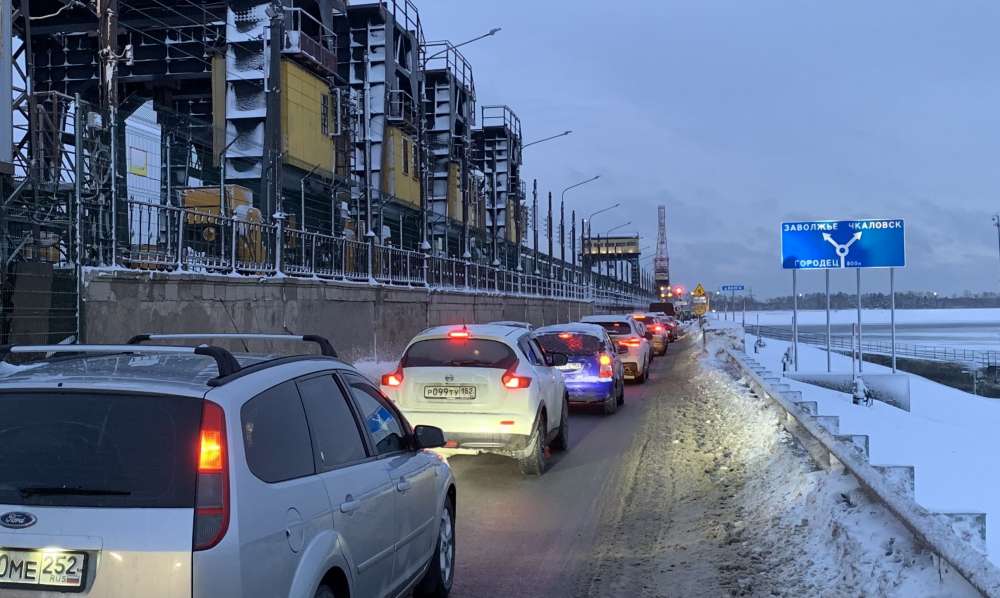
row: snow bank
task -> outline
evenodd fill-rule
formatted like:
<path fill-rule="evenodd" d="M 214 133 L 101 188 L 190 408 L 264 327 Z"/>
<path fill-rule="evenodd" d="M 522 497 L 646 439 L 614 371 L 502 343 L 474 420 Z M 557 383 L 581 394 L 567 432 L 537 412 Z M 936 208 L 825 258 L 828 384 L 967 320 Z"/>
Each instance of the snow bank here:
<path fill-rule="evenodd" d="M 911 534 L 881 505 L 864 493 L 854 477 L 815 469 L 806 453 L 781 426 L 779 411 L 769 399 L 753 396 L 734 381 L 727 416 L 740 419 L 747 433 L 734 437 L 708 473 L 722 484 L 730 468 L 742 467 L 745 484 L 733 495 L 742 518 L 724 526 L 727 542 L 738 545 L 737 555 L 753 564 L 753 569 L 767 571 L 740 579 L 741 595 L 761 595 L 804 596 L 830 596 L 955 597 L 976 596 L 980 594 L 946 564 L 915 542 Z M 713 368 L 729 368 L 715 357 L 720 345 L 730 343 L 732 328 L 711 335 L 706 365 Z"/>
<path fill-rule="evenodd" d="M 870 462 L 874 465 L 913 465 L 915 469 L 915 499 L 918 504 L 933 512 L 986 512 L 987 531 L 986 548 L 991 561 L 1000 565 L 1000 480 L 996 473 L 996 460 L 1000 450 L 1000 401 L 975 396 L 910 374 L 902 374 L 910 377 L 911 409 L 909 413 L 878 402 L 870 407 L 853 405 L 849 395 L 785 379 L 792 389 L 803 391 L 803 400 L 816 401 L 819 414 L 840 417 L 840 434 L 867 434 L 870 438 Z M 781 372 L 780 360 L 789 343 L 765 338 L 766 345 L 755 358 L 772 372 Z M 799 344 L 800 371 L 826 371 L 826 353 L 821 349 Z M 850 372 L 851 364 L 849 357 L 833 354 L 833 371 Z M 865 372 L 889 373 L 888 368 L 866 362 Z M 754 338 L 747 335 L 746 345 L 751 352 Z"/>
<path fill-rule="evenodd" d="M 928 325 L 941 324 L 991 324 L 1000 325 L 1000 308 L 969 309 L 896 309 L 896 324 Z M 747 312 L 746 321 L 748 326 L 756 325 L 758 314 L 761 326 L 792 326 L 792 310 Z M 805 326 L 825 326 L 826 310 L 799 310 L 798 317 L 799 324 Z M 863 309 L 862 314 L 862 324 L 890 324 L 890 309 Z M 851 325 L 857 321 L 857 313 L 855 309 L 831 310 L 831 323 L 835 325 Z"/>

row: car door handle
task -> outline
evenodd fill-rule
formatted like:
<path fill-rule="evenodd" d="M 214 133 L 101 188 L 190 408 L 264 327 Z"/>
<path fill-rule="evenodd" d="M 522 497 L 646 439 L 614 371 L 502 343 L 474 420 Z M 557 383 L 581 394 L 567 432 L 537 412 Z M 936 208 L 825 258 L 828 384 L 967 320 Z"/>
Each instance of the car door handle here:
<path fill-rule="evenodd" d="M 401 479 L 396 485 L 397 491 L 404 493 L 410 489 L 412 485 L 409 481 L 405 479 Z"/>
<path fill-rule="evenodd" d="M 341 503 L 340 508 L 341 513 L 351 513 L 355 511 L 361 507 L 361 501 L 351 499 Z"/>

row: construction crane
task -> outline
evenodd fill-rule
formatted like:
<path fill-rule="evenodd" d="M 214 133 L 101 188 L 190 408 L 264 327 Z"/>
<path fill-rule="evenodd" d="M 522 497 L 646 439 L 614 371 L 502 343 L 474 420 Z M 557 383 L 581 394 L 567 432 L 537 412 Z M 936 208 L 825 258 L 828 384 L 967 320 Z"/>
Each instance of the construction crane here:
<path fill-rule="evenodd" d="M 655 281 L 660 293 L 666 293 L 670 288 L 669 260 L 668 253 L 666 229 L 666 207 L 662 205 L 658 207 L 658 232 L 655 257 L 654 258 L 654 273 Z"/>

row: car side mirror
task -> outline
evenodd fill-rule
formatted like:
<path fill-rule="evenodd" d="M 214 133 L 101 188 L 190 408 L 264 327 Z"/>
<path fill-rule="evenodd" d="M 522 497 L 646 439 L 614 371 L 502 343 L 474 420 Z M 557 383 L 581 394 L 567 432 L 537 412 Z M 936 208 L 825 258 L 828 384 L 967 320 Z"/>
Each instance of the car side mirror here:
<path fill-rule="evenodd" d="M 431 449 L 445 446 L 446 442 L 443 431 L 437 427 L 425 425 L 418 425 L 414 428 L 413 435 L 413 448 L 417 450 L 424 449 Z"/>
<path fill-rule="evenodd" d="M 625 346 L 619 345 L 618 344 L 617 349 L 618 354 L 627 354 L 629 349 Z"/>
<path fill-rule="evenodd" d="M 548 353 L 545 358 L 546 360 L 546 364 L 550 367 L 557 367 L 566 365 L 568 362 L 568 355 L 561 353 Z"/>

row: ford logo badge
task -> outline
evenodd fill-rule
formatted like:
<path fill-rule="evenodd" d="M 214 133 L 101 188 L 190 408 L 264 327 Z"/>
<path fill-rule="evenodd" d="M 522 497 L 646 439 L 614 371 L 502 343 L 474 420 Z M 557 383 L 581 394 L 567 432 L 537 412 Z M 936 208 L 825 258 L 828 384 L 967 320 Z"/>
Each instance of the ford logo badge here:
<path fill-rule="evenodd" d="M 23 529 L 34 525 L 37 521 L 37 517 L 31 513 L 21 512 L 7 512 L 0 516 L 0 525 L 7 528 L 14 529 Z"/>

